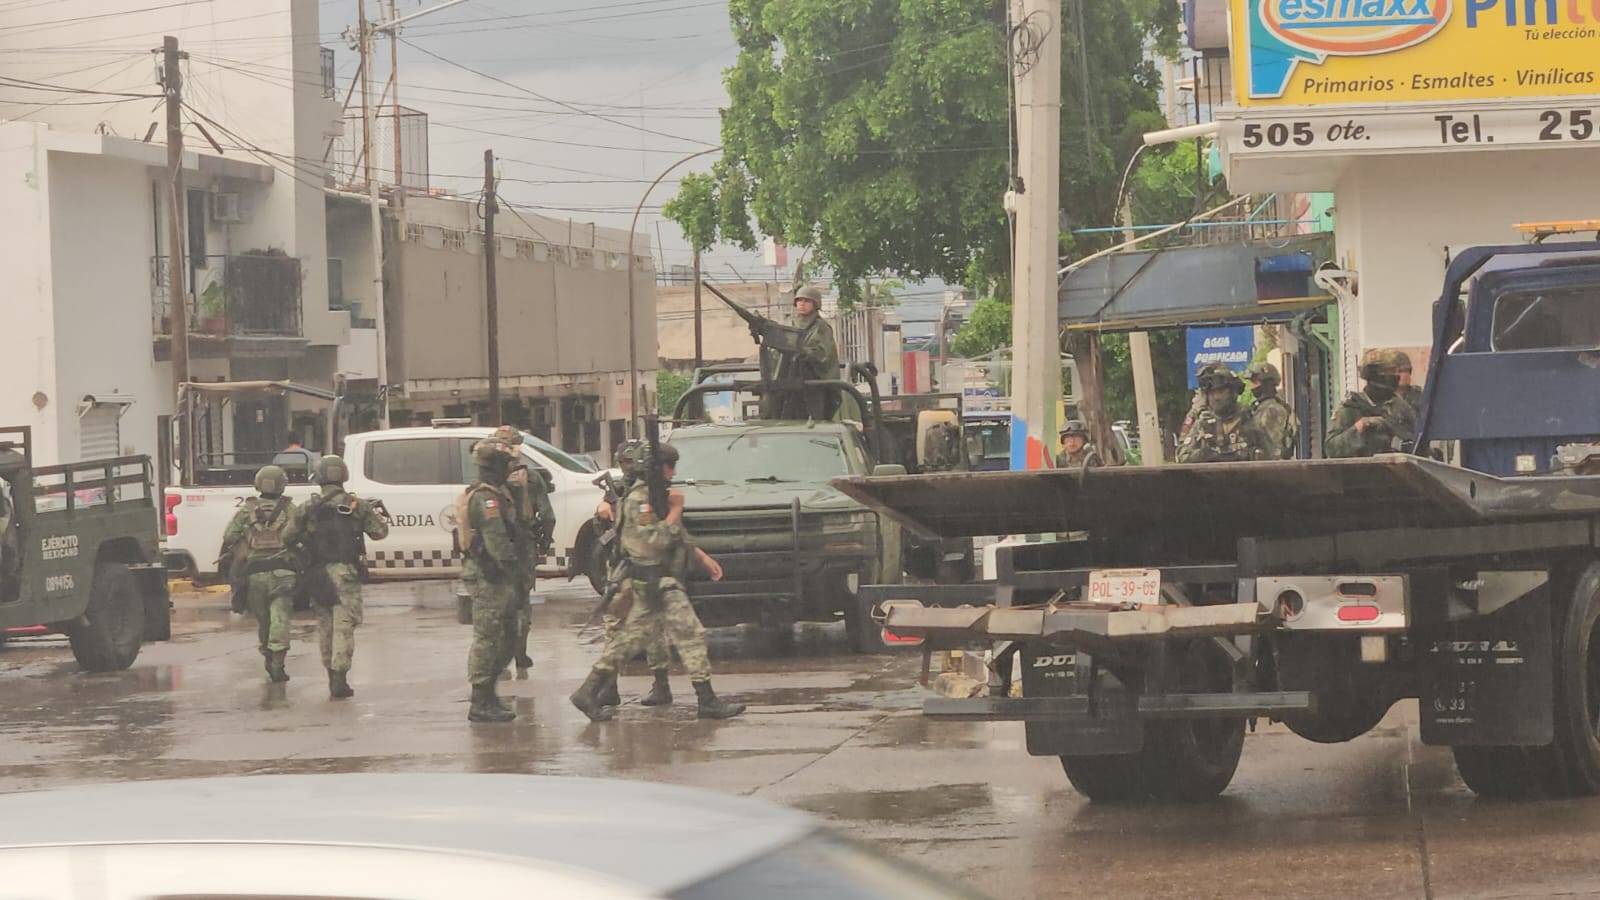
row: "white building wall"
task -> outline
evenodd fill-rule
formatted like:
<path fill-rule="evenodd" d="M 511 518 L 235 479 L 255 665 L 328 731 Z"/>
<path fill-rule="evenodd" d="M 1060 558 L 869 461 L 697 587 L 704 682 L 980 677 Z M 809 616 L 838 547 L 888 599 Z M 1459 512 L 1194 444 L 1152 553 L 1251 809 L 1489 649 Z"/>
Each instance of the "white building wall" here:
<path fill-rule="evenodd" d="M 1341 265 L 1360 272 L 1359 347 L 1425 348 L 1431 344 L 1431 305 L 1437 297 L 1449 255 L 1476 244 L 1522 244 L 1523 238 L 1512 226 L 1523 221 L 1600 218 L 1600 175 L 1592 152 L 1580 150 L 1531 150 L 1402 155 L 1353 158 L 1336 185 L 1336 240 Z"/>
<path fill-rule="evenodd" d="M 80 459 L 79 403 L 86 398 L 134 397 L 121 421 L 121 453 L 157 456 L 157 416 L 172 414 L 171 364 L 154 362 L 149 266 L 154 229 L 150 170 L 137 162 L 57 152 L 50 154 L 49 235 L 56 252 L 51 256 L 58 402 L 53 404 L 61 462 Z M 92 248 L 93 264 L 87 264 L 86 249 Z"/>
<path fill-rule="evenodd" d="M 34 430 L 35 453 L 39 459 L 54 459 L 58 450 L 55 409 L 60 403 L 55 364 L 57 357 L 55 320 L 52 314 L 53 275 L 51 259 L 48 155 L 41 142 L 44 127 L 33 123 L 0 123 L 0 173 L 0 206 L 6 221 L 6 240 L 0 240 L 0 298 L 4 298 L 7 349 L 0 357 L 0 424 L 31 426 Z"/>

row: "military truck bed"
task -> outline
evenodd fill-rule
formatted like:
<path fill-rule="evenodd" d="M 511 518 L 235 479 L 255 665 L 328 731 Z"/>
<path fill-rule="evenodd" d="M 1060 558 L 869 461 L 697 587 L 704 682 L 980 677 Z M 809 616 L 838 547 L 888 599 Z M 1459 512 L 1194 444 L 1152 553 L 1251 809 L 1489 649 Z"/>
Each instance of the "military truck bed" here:
<path fill-rule="evenodd" d="M 1084 531 L 1204 534 L 1223 541 L 1255 536 L 1303 537 L 1380 528 L 1464 526 L 1516 520 L 1556 519 L 1600 514 L 1600 476 L 1495 477 L 1415 456 L 1395 454 L 1366 459 L 1313 460 L 1008 472 L 957 473 L 921 476 L 839 478 L 833 483 L 843 492 L 927 538 Z"/>

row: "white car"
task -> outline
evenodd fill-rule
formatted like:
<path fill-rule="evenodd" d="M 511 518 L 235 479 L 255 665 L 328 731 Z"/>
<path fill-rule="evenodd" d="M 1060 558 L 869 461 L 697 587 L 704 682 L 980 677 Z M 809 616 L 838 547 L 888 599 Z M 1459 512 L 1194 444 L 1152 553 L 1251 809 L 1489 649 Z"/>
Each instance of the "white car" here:
<path fill-rule="evenodd" d="M 367 541 L 366 559 L 373 578 L 450 577 L 460 575 L 462 558 L 454 549 L 454 502 L 464 487 L 477 476 L 470 448 L 494 431 L 486 427 L 417 427 L 359 433 L 346 437 L 344 457 L 351 470 L 346 488 L 357 496 L 382 500 L 391 516 L 391 532 L 383 541 Z M 547 575 L 587 574 L 596 533 L 591 521 L 604 493 L 594 482 L 601 472 L 588 458 L 569 454 L 533 435 L 525 434 L 522 452 L 528 467 L 544 478 L 557 519 L 553 554 L 543 559 L 540 572 Z M 204 582 L 217 579 L 217 557 L 224 530 L 238 506 L 255 491 L 242 485 L 168 487 L 166 491 L 164 556 L 174 569 Z M 291 484 L 287 494 L 298 503 L 317 491 L 313 484 Z"/>

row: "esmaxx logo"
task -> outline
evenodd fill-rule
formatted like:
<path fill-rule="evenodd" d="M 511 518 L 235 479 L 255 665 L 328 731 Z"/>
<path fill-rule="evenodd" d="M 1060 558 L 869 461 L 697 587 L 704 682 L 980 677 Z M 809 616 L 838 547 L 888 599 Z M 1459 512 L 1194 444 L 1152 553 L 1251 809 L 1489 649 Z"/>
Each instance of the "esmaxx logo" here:
<path fill-rule="evenodd" d="M 1319 55 L 1367 55 L 1385 53 L 1422 43 L 1439 31 L 1449 19 L 1452 8 L 1451 0 L 1261 0 L 1260 22 L 1276 39 L 1289 47 Z"/>

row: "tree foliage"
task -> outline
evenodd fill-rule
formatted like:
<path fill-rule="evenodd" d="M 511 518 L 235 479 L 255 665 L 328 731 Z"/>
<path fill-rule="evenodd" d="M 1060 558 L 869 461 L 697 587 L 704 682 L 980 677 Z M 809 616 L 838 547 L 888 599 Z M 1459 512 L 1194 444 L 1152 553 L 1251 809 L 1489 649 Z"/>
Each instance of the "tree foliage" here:
<path fill-rule="evenodd" d="M 678 401 L 691 385 L 691 380 L 690 376 L 673 372 L 666 369 L 659 369 L 657 376 L 657 409 L 665 414 L 670 414 L 675 408 Z"/>
<path fill-rule="evenodd" d="M 1011 305 L 997 298 L 984 298 L 975 304 L 969 317 L 951 341 L 950 348 L 954 355 L 969 359 L 984 356 L 1001 346 L 1009 346 L 1012 341 L 1012 310 Z"/>
<path fill-rule="evenodd" d="M 1205 169 L 1207 149 L 1203 141 L 1189 141 L 1153 148 L 1143 154 L 1131 176 L 1128 189 L 1132 214 L 1136 223 L 1146 225 L 1179 223 L 1212 204 L 1213 196 L 1223 190 L 1220 179 L 1213 180 Z"/>
<path fill-rule="evenodd" d="M 663 214 L 682 226 L 692 243 L 705 247 L 720 240 L 752 248 L 751 215 L 761 231 L 795 246 L 811 246 L 814 260 L 833 269 L 842 294 L 854 299 L 864 276 L 890 272 L 915 281 L 931 276 L 1005 294 L 1010 255 L 1009 223 L 1000 203 L 1010 176 L 1010 91 L 1006 4 L 989 0 L 730 0 L 730 17 L 740 53 L 724 77 L 731 103 L 722 113 L 723 156 L 709 175 L 687 177 Z M 1147 38 L 1169 49 L 1176 41 L 1176 0 L 1067 0 L 1059 30 L 1063 46 L 1062 203 L 1076 222 L 1112 222 L 1117 181 L 1142 132 L 1159 126 L 1156 73 L 1143 54 Z"/>

